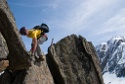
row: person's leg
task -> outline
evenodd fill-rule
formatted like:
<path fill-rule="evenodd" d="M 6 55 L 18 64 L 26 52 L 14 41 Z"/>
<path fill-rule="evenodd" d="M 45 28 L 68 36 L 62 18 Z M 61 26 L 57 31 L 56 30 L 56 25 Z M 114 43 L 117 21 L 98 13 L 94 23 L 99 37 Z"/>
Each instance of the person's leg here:
<path fill-rule="evenodd" d="M 45 59 L 44 54 L 41 50 L 40 45 L 41 44 L 42 44 L 46 41 L 46 37 L 43 36 L 38 39 L 38 44 L 36 50 L 37 56 L 39 56 L 39 60 L 43 61 Z"/>
<path fill-rule="evenodd" d="M 42 61 L 46 58 L 44 58 L 44 54 L 41 50 L 40 45 L 38 43 L 35 54 L 37 54 L 37 56 L 38 56 L 40 61 Z"/>
<path fill-rule="evenodd" d="M 42 58 L 41 56 L 43 56 L 43 54 L 39 45 L 38 43 L 35 51 L 33 54 L 36 60 L 37 60 L 41 57 Z M 32 43 L 31 46 L 32 48 L 34 45 L 34 43 Z M 41 59 L 44 60 L 44 59 L 45 58 Z"/>

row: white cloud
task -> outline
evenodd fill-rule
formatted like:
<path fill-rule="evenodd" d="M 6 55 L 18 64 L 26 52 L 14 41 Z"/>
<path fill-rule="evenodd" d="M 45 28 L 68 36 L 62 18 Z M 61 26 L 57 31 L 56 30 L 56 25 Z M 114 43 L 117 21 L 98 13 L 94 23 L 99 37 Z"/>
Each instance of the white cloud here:
<path fill-rule="evenodd" d="M 124 32 L 125 30 L 125 8 L 122 8 L 124 9 L 119 10 L 117 14 L 114 15 L 116 16 L 114 16 L 109 19 L 108 20 L 108 21 L 103 24 L 102 27 L 101 29 L 100 27 L 100 29 L 95 32 L 97 32 L 96 35 L 99 35 L 109 33 L 119 34 L 118 33 L 120 34 Z M 104 31 L 101 31 L 102 30 Z M 124 33 L 124 35 L 125 35 L 125 34 Z"/>
<path fill-rule="evenodd" d="M 73 31 L 78 32 L 84 29 L 86 29 L 86 28 L 85 26 L 90 24 L 86 24 L 90 22 L 89 21 L 88 19 L 91 17 L 95 17 L 93 15 L 101 10 L 101 11 L 105 8 L 106 8 L 111 4 L 115 3 L 116 0 L 86 0 L 84 1 L 82 0 L 78 2 L 77 0 L 71 3 L 77 3 L 77 7 L 76 5 L 70 10 L 69 11 L 65 18 L 67 19 L 62 23 L 64 23 L 64 27 L 62 28 L 68 28 L 68 29 Z M 77 27 L 77 31 L 76 29 Z"/>

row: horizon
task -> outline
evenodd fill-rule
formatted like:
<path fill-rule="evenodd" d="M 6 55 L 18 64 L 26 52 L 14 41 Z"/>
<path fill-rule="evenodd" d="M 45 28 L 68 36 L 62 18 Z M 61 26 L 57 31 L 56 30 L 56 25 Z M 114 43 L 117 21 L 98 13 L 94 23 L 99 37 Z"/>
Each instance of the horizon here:
<path fill-rule="evenodd" d="M 47 33 L 48 35 L 49 40 L 42 45 L 41 46 L 44 52 L 47 52 L 47 49 L 51 43 L 51 39 L 54 38 L 54 43 L 58 42 L 61 39 L 69 35 L 74 34 L 83 36 L 87 41 L 91 41 L 93 44 L 95 46 L 103 42 L 105 42 L 111 38 L 115 36 L 125 36 L 125 32 L 124 34 L 125 28 L 125 23 L 124 25 L 125 19 L 125 4 L 124 6 L 125 1 L 123 0 L 99 0 L 101 1 L 95 0 L 67 0 L 69 1 L 63 0 L 52 0 L 54 1 L 48 0 L 39 0 L 33 1 L 35 0 L 29 0 L 13 1 L 7 0 L 7 1 L 14 16 L 17 27 L 19 29 L 23 26 L 27 27 L 29 29 L 33 28 L 34 26 L 39 25 L 42 23 L 46 23 L 49 27 L 51 32 Z M 22 38 L 26 47 L 26 49 L 30 50 L 30 46 L 29 43 L 31 43 L 31 39 L 22 36 Z"/>

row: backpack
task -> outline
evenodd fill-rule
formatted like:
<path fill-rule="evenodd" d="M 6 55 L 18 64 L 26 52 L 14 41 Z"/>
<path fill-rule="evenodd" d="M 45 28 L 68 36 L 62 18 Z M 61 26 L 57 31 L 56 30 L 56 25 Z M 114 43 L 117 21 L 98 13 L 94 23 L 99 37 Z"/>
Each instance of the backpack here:
<path fill-rule="evenodd" d="M 43 33 L 48 33 L 49 32 L 49 28 L 47 24 L 43 23 L 39 26 L 40 25 L 38 25 L 33 28 L 34 29 L 39 29 L 43 31 Z"/>

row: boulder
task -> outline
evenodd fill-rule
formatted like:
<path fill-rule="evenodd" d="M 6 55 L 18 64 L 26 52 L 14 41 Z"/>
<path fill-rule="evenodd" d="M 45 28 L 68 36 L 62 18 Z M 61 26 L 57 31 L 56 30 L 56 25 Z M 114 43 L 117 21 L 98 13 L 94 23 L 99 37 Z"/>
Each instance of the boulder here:
<path fill-rule="evenodd" d="M 55 84 L 104 84 L 102 77 L 101 70 L 100 66 L 99 61 L 96 55 L 96 52 L 91 42 L 86 41 L 86 39 L 81 36 L 77 37 L 77 36 L 73 34 L 74 35 L 68 36 L 66 37 L 55 44 L 49 47 L 47 57 L 47 62 L 54 79 Z"/>
<path fill-rule="evenodd" d="M 46 61 L 46 60 L 40 63 L 38 62 L 39 63 L 34 63 L 34 61 L 31 62 L 31 67 L 24 69 L 13 71 L 9 70 L 5 70 L 5 71 L 0 77 L 0 84 L 54 84 L 53 78 L 51 74 L 47 64 Z"/>

